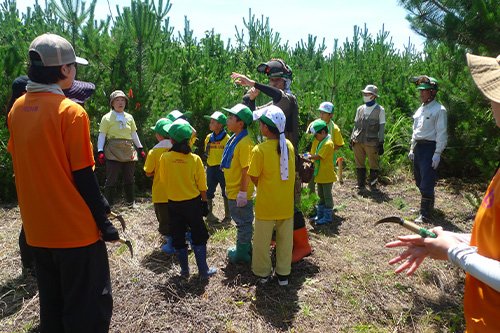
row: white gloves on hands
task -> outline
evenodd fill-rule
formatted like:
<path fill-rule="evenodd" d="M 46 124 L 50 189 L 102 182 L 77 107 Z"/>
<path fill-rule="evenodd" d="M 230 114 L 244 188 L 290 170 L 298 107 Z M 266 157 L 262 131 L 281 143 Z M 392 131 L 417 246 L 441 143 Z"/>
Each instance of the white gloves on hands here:
<path fill-rule="evenodd" d="M 437 154 L 435 152 L 432 158 L 432 168 L 437 169 L 438 166 L 440 161 L 440 154 Z"/>
<path fill-rule="evenodd" d="M 242 207 L 246 206 L 248 202 L 247 197 L 247 192 L 239 191 L 237 196 L 236 199 L 236 206 L 238 207 Z"/>
<path fill-rule="evenodd" d="M 413 150 L 410 150 L 409 155 L 408 153 L 408 157 L 412 162 L 414 159 L 414 154 Z"/>

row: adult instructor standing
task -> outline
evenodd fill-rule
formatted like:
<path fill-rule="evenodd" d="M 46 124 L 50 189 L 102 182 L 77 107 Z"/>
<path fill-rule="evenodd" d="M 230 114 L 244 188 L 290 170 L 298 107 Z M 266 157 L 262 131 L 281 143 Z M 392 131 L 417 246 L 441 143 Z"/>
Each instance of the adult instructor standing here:
<path fill-rule="evenodd" d="M 9 137 L 8 150 L 12 156 L 19 205 L 27 242 L 33 249 L 40 304 L 40 329 L 41 333 L 76 332 L 108 332 L 113 308 L 108 255 L 104 241 L 114 241 L 119 239 L 118 232 L 109 221 L 106 212 L 110 210 L 102 196 L 93 170 L 94 162 L 90 135 L 88 115 L 81 106 L 65 97 L 63 90 L 71 87 L 75 77 L 77 64 L 88 64 L 86 60 L 75 56 L 74 49 L 66 39 L 54 34 L 44 34 L 34 39 L 30 46 L 27 93 L 16 100 L 8 116 Z"/>
<path fill-rule="evenodd" d="M 413 161 L 415 182 L 421 193 L 420 213 L 415 222 L 420 223 L 429 221 L 430 214 L 434 207 L 435 195 L 435 187 L 437 174 L 436 171 L 440 162 L 441 155 L 445 148 L 447 143 L 447 111 L 444 106 L 437 102 L 435 98 L 438 91 L 438 83 L 436 79 L 423 75 L 413 79 L 420 93 L 420 99 L 422 103 L 413 116 L 414 120 L 410 151 L 408 155 L 409 159 Z"/>
<path fill-rule="evenodd" d="M 298 130 L 298 106 L 296 97 L 292 93 L 290 87 L 292 82 L 293 74 L 291 69 L 282 59 L 272 59 L 265 63 L 261 63 L 257 68 L 258 72 L 266 74 L 269 80 L 269 85 L 259 83 L 246 77 L 245 75 L 233 72 L 231 76 L 235 83 L 251 88 L 243 98 L 243 103 L 253 110 L 271 105 L 278 106 L 283 112 L 286 118 L 286 122 L 284 132 L 286 138 L 293 144 L 296 155 L 298 152 L 298 143 L 299 139 Z M 294 226 L 293 245 L 292 262 L 296 262 L 310 254 L 312 250 L 309 244 L 307 231 L 303 215 L 299 208 L 300 204 L 301 190 L 301 182 L 296 172 L 294 195 Z M 263 106 L 257 107 L 255 101 L 260 92 L 262 92 L 273 99 Z"/>

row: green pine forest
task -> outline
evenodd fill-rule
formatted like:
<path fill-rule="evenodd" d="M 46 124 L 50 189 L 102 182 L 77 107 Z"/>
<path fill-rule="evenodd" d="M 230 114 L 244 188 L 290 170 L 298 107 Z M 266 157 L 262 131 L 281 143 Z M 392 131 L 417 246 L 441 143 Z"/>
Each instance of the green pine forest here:
<path fill-rule="evenodd" d="M 151 148 L 156 142 L 150 128 L 158 119 L 174 109 L 192 112 L 191 122 L 198 132 L 199 140 L 195 148 L 199 153 L 209 126 L 203 116 L 240 102 L 245 90 L 231 82 L 230 75 L 233 71 L 244 73 L 260 82 L 267 82 L 266 77 L 256 72 L 257 65 L 272 58 L 281 58 L 292 67 L 294 78 L 291 91 L 298 97 L 301 129 L 305 131 L 307 124 L 317 116 L 317 107 L 323 101 L 331 101 L 335 104 L 334 119 L 341 129 L 346 145 L 340 152 L 347 162 L 347 168 L 353 168 L 353 155 L 347 145 L 357 106 L 362 103 L 360 90 L 368 83 L 379 86 L 379 104 L 385 107 L 387 119 L 385 149 L 381 164 L 383 174 L 387 176 L 410 172 L 411 167 L 407 157 L 411 135 L 412 116 L 419 104 L 418 92 L 408 78 L 423 74 L 437 78 L 441 87 L 437 99 L 447 108 L 449 141 L 439 171 L 441 177 L 455 177 L 474 182 L 487 182 L 499 162 L 500 143 L 488 103 L 475 86 L 466 66 L 465 52 L 496 57 L 500 52 L 500 3 L 496 0 L 443 1 L 405 0 L 398 1 L 407 11 L 412 28 L 427 39 L 422 52 L 410 44 L 400 50 L 392 44 L 391 34 L 382 27 L 378 32 L 369 31 L 363 26 L 353 26 L 352 36 L 344 41 L 335 40 L 332 53 L 326 54 L 325 42 L 310 34 L 294 46 L 284 43 L 268 18 L 255 16 L 250 8 L 247 17 L 236 23 L 234 39 L 223 41 L 217 31 L 207 31 L 202 39 L 195 38 L 188 16 L 179 34 L 169 23 L 169 11 L 172 5 L 169 0 L 132 0 L 118 9 L 118 14 L 105 20 L 95 20 L 95 1 L 59 0 L 35 5 L 25 13 L 18 12 L 16 0 L 4 0 L 0 5 L 0 104 L 2 108 L 0 118 L 0 202 L 16 201 L 10 156 L 7 152 L 8 131 L 5 125 L 6 106 L 11 94 L 11 84 L 14 78 L 27 72 L 27 47 L 35 37 L 46 32 L 61 34 L 73 44 L 77 54 L 89 60 L 90 65 L 78 67 L 77 79 L 96 83 L 96 93 L 84 105 L 90 117 L 93 142 L 97 141 L 98 127 L 101 116 L 109 111 L 108 96 L 115 89 L 133 93 L 127 110 L 134 116 L 143 146 Z M 136 183 L 139 191 L 147 191 L 150 185 L 137 163 Z M 299 149 L 305 149 L 308 140 L 304 136 Z M 97 168 L 98 175 L 102 180 L 104 168 Z M 259 96 L 258 104 L 266 102 L 265 96 Z"/>

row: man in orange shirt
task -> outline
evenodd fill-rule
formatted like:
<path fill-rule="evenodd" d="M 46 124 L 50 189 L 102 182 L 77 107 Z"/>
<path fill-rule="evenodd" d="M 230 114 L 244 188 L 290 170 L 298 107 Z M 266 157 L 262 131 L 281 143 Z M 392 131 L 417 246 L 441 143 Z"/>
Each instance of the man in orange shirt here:
<path fill-rule="evenodd" d="M 500 171 L 498 167 L 476 215 L 471 235 L 444 231 L 440 226 L 431 230 L 438 236 L 434 238 L 422 238 L 417 235 L 400 236 L 397 241 L 389 242 L 385 247 L 407 247 L 405 251 L 391 260 L 390 264 L 403 262 L 396 270 L 396 274 L 407 269 L 407 275 L 411 275 L 420 265 L 426 257 L 442 260 L 448 260 L 465 271 L 466 275 L 464 299 L 464 312 L 467 333 L 495 333 L 500 332 L 500 322 L 498 318 L 500 306 Z M 500 55 L 496 58 L 477 56 L 467 53 L 467 60 L 473 79 L 480 90 L 490 101 L 493 114 L 497 127 L 500 127 Z"/>
<path fill-rule="evenodd" d="M 67 40 L 55 34 L 45 34 L 36 38 L 30 45 L 27 93 L 15 102 L 8 116 L 9 138 L 8 149 L 12 156 L 19 205 L 27 242 L 33 249 L 40 299 L 40 332 L 108 332 L 112 311 L 112 302 L 109 266 L 105 241 L 115 241 L 119 239 L 118 233 L 107 218 L 108 208 L 99 189 L 97 181 L 92 169 L 94 163 L 90 136 L 88 115 L 82 107 L 65 97 L 62 89 L 70 88 L 75 78 L 77 64 L 88 64 L 86 60 L 75 56 L 73 48 Z"/>

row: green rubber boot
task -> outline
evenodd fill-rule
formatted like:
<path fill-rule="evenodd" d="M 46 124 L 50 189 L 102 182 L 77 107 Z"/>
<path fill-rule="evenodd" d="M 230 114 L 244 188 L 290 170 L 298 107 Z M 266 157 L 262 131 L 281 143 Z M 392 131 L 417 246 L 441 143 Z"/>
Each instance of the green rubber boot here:
<path fill-rule="evenodd" d="M 237 242 L 236 246 L 228 249 L 228 257 L 230 262 L 234 264 L 241 263 L 250 263 L 251 261 L 251 243 L 243 243 Z"/>

